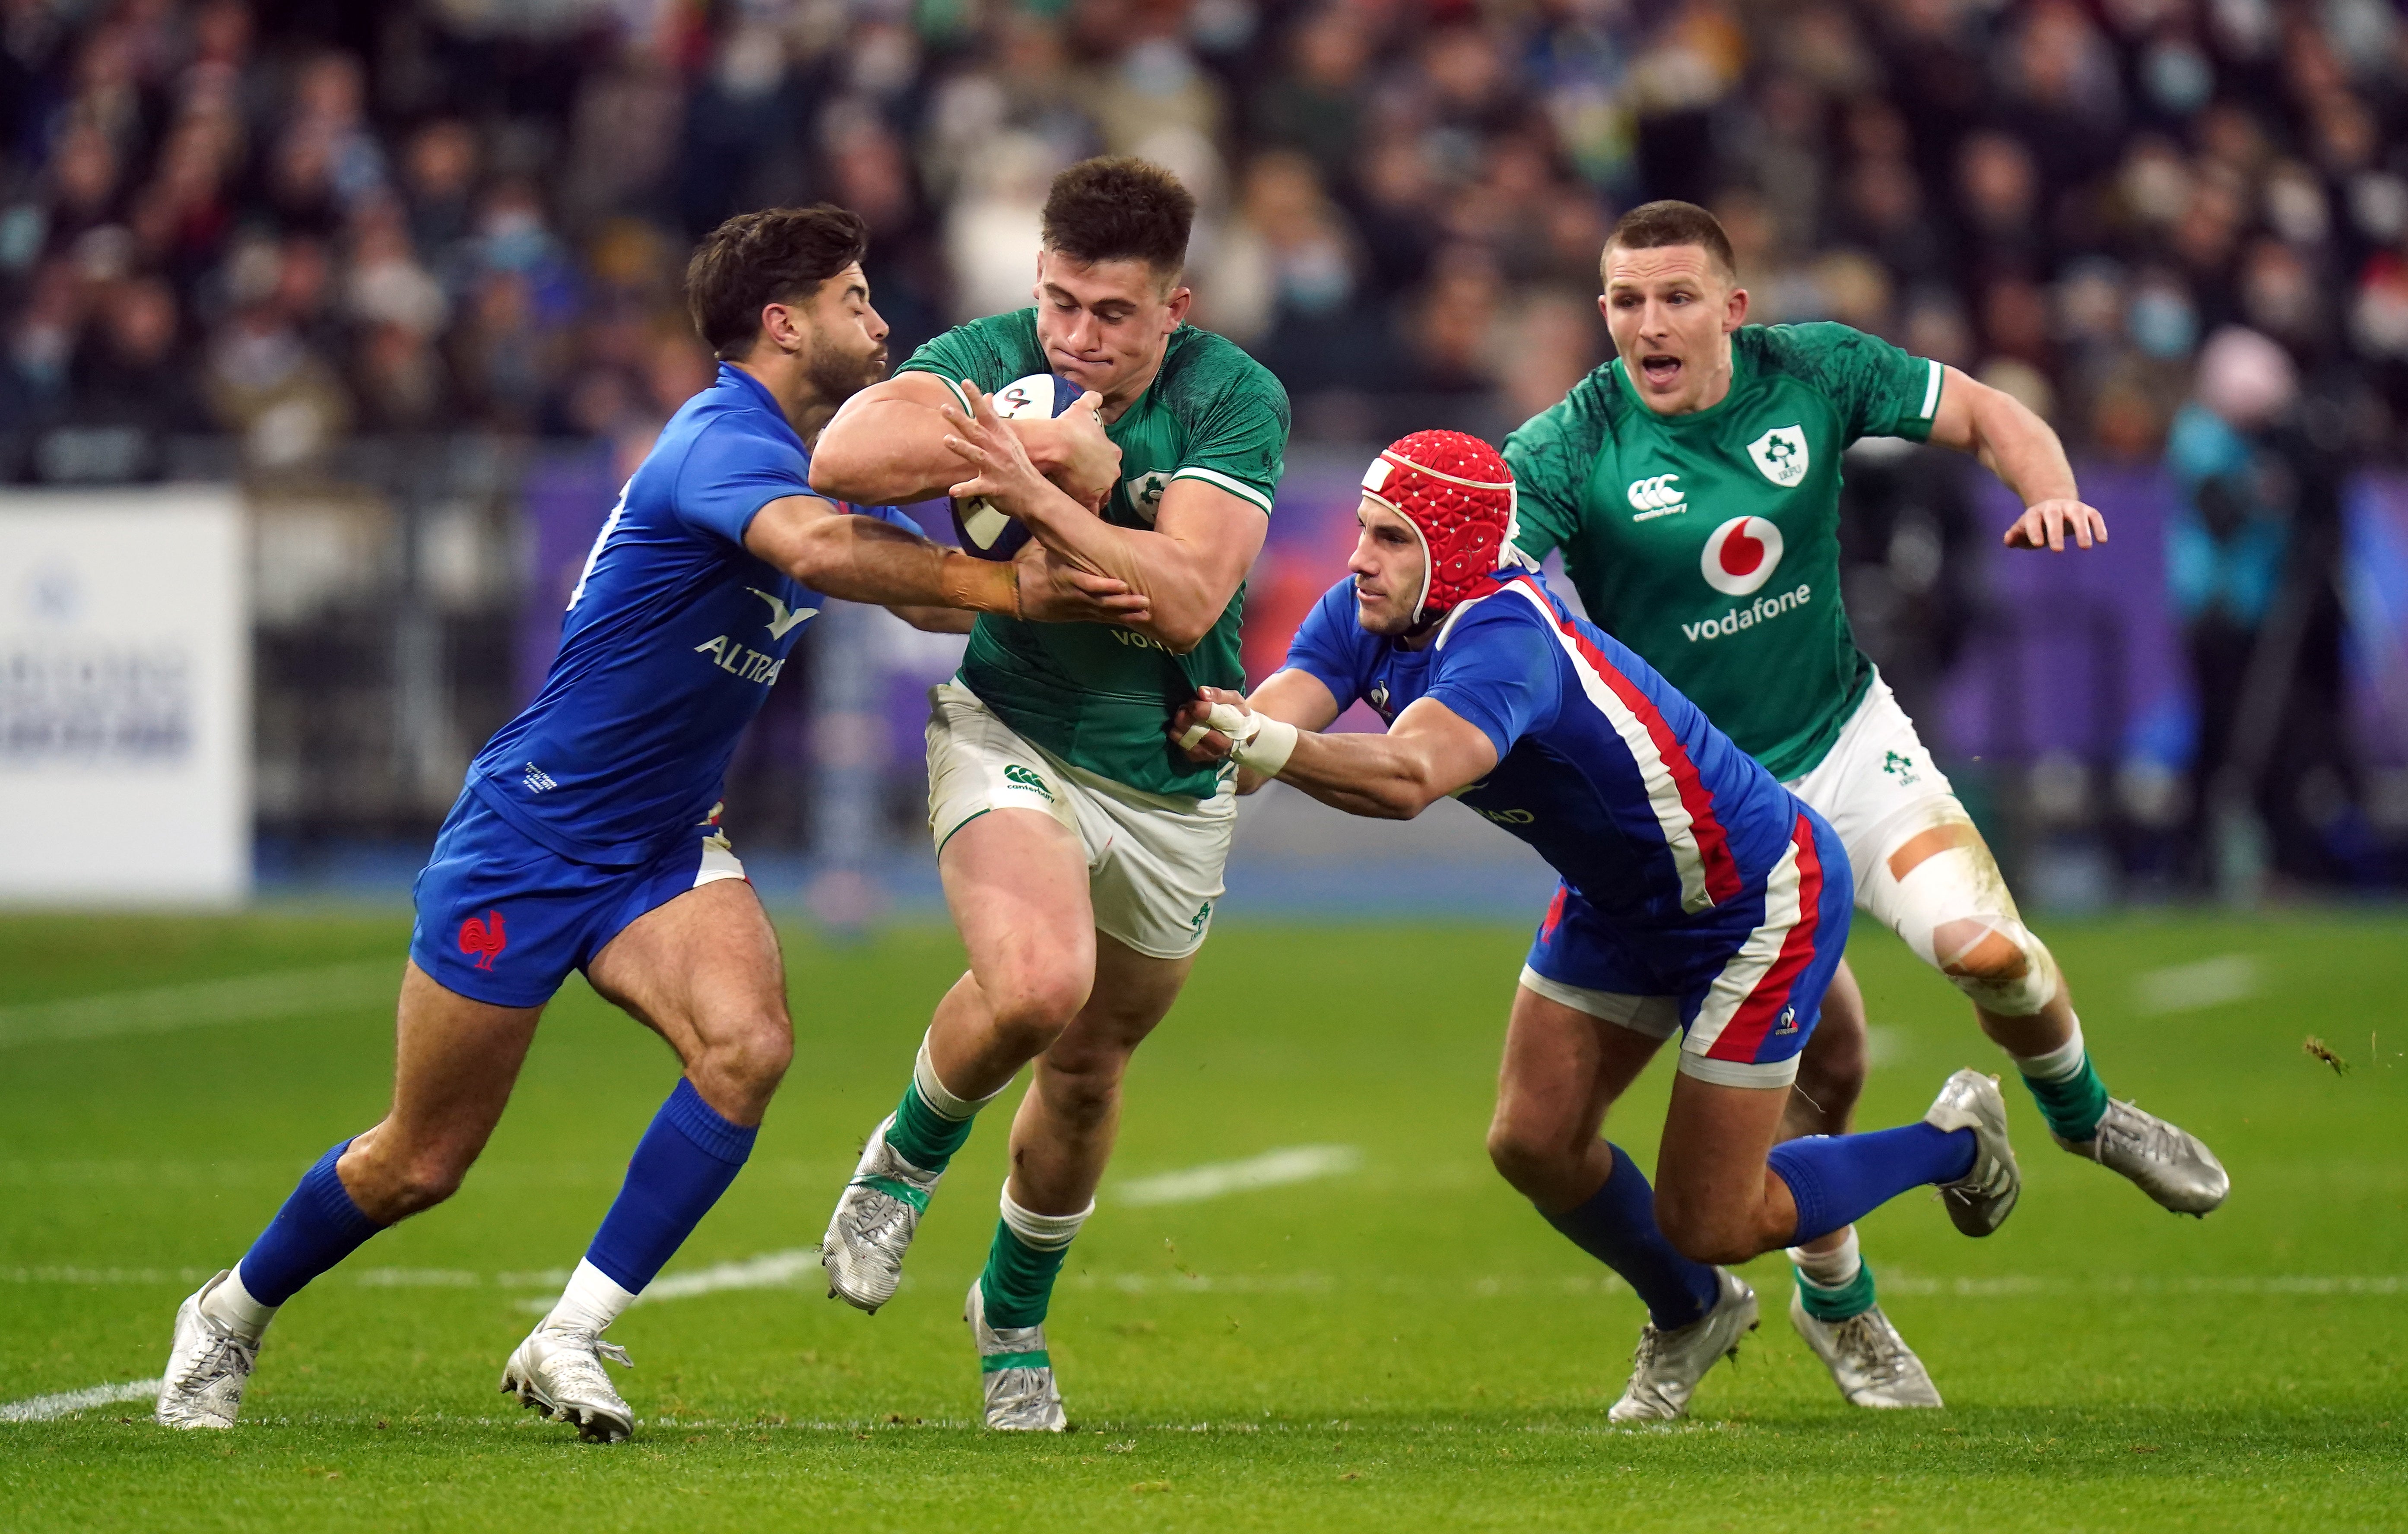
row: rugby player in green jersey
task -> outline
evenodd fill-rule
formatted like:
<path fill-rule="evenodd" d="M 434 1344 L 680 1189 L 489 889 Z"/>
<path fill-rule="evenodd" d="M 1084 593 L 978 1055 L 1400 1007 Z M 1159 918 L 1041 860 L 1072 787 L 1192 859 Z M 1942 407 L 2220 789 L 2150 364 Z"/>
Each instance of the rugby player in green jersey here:
<path fill-rule="evenodd" d="M 1164 738 L 1163 721 L 1202 686 L 1243 687 L 1238 638 L 1245 576 L 1266 537 L 1290 420 L 1282 385 L 1231 341 L 1184 323 L 1192 294 L 1180 283 L 1195 201 L 1168 172 L 1138 160 L 1099 158 L 1057 176 L 1044 208 L 1034 308 L 970 323 L 937 337 L 832 421 L 812 461 L 813 487 L 860 503 L 898 503 L 959 492 L 963 484 L 1027 524 L 1045 560 L 1023 562 L 1022 580 L 1109 574 L 1149 603 L 1124 625 L 978 622 L 957 677 L 936 690 L 927 735 L 932 830 L 948 903 L 968 952 L 969 968 L 939 1005 L 896 1111 L 874 1130 L 823 1243 L 832 1293 L 872 1312 L 895 1293 L 917 1220 L 976 1112 L 1033 1059 L 1034 1078 L 1010 1127 L 1011 1166 L 989 1259 L 968 1299 L 991 1428 L 1058 1431 L 1066 1425 L 1041 1329 L 1055 1273 L 1086 1214 L 1116 1134 L 1121 1078 L 1131 1053 L 1171 1006 L 1209 930 L 1234 825 L 1233 771 L 1190 762 Z M 1023 378 L 1052 371 L 1089 392 L 1055 420 L 996 422 L 985 396 Z M 1019 450 L 1010 462 L 972 462 L 973 414 Z"/>
<path fill-rule="evenodd" d="M 1685 202 L 1652 202 L 1618 222 L 1601 255 L 1601 301 L 1617 355 L 1510 437 L 1504 452 L 1520 487 L 1520 547 L 1535 560 L 1556 549 L 1592 619 L 1641 655 L 1841 833 L 1856 874 L 1856 900 L 1970 997 L 1982 1029 L 2012 1056 L 2060 1146 L 2126 1175 L 2167 1210 L 2204 1215 L 2229 1190 L 2225 1169 L 2196 1137 L 2106 1095 L 2054 958 L 2024 924 L 1989 850 L 1875 668 L 1856 645 L 1841 598 L 1838 533 L 1842 453 L 1865 435 L 1929 441 L 1977 456 L 2028 508 L 2004 538 L 2009 549 L 2087 548 L 2108 536 L 2101 514 L 2082 501 L 2060 441 L 2039 417 L 2000 391 L 1842 324 L 1750 325 L 1729 241 L 1711 213 Z M 1940 1406 L 1930 1377 L 1877 1306 L 1853 1228 L 1792 1251 L 1799 1284 L 1791 1317 L 1852 1402 L 1867 1406 Z M 1847 1130 L 1865 1069 L 1862 993 L 1842 967 L 1801 1066 L 1784 1132 L 1836 1135 Z M 1613 1036 L 1612 1001 L 1560 989 L 1546 996 L 1563 1031 Z M 1542 1178 L 1522 1191 L 1562 1201 L 1564 1183 Z M 1587 1148 L 1564 1146 L 1568 1166 Z"/>

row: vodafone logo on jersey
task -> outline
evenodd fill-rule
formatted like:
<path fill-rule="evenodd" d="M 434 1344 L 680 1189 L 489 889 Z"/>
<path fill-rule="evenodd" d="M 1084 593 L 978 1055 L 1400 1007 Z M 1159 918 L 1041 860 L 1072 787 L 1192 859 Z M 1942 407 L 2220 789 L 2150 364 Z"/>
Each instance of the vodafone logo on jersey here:
<path fill-rule="evenodd" d="M 1744 515 L 1723 523 L 1708 537 L 1701 557 L 1701 574 L 1709 585 L 1718 592 L 1736 597 L 1754 594 L 1770 579 L 1782 558 L 1784 547 L 1780 530 L 1767 519 Z"/>

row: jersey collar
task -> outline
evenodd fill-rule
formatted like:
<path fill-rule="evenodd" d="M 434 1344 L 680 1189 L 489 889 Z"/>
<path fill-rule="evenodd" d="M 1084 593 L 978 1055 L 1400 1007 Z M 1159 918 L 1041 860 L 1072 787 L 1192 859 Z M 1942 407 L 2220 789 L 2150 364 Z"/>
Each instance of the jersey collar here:
<path fill-rule="evenodd" d="M 733 364 L 723 361 L 718 364 L 717 385 L 733 389 L 746 394 L 776 422 L 779 428 L 795 440 L 798 447 L 804 447 L 775 397 L 762 382 Z"/>

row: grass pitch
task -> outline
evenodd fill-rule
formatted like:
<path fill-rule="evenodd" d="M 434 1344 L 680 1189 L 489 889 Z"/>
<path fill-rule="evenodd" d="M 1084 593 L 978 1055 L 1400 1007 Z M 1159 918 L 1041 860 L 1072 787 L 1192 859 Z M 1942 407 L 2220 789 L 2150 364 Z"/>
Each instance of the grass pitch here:
<path fill-rule="evenodd" d="M 1604 1426 L 1642 1312 L 1494 1178 L 1481 1148 L 1502 1018 L 1524 932 L 1500 926 L 1227 927 L 1212 939 L 1182 1005 L 1138 1058 L 1115 1173 L 1067 1269 L 1049 1329 L 1077 1433 L 1037 1442 L 982 1434 L 960 1302 L 991 1231 L 1004 1135 L 992 1113 L 938 1197 L 897 1300 L 873 1319 L 824 1299 L 808 1255 L 863 1135 L 894 1101 L 929 1009 L 960 965 L 949 932 L 907 929 L 850 948 L 787 937 L 799 1054 L 749 1168 L 648 1298 L 613 1329 L 641 1366 L 620 1381 L 643 1422 L 629 1445 L 585 1447 L 493 1393 L 502 1360 L 587 1240 L 675 1067 L 663 1047 L 573 982 L 547 1020 L 508 1118 L 456 1200 L 380 1238 L 294 1301 L 271 1332 L 238 1432 L 167 1435 L 136 1401 L 0 1424 L 0 1527 L 48 1528 L 1086 1528 L 2326 1529 L 2408 1527 L 2408 924 L 2391 915 L 2139 919 L 2051 929 L 2110 1086 L 2207 1136 L 2234 1173 L 2233 1200 L 2204 1224 L 2164 1215 L 2114 1177 L 2050 1150 L 2035 1111 L 2010 1085 L 2028 1183 L 2022 1207 L 1995 1239 L 1965 1241 L 1926 1197 L 1901 1198 L 1863 1227 L 1885 1302 L 1949 1398 L 1948 1412 L 1879 1414 L 1847 1409 L 1785 1322 L 1786 1266 L 1753 1264 L 1765 1327 L 1705 1383 L 1690 1423 L 1638 1432 Z M 311 1159 L 382 1109 L 403 920 L 290 914 L 219 920 L 8 919 L 0 930 L 0 1404 L 156 1376 L 178 1299 L 241 1251 Z M 1877 932 L 1853 947 L 1879 1030 L 1867 1125 L 1911 1120 L 1955 1067 L 2000 1068 L 1957 996 Z M 1211 1196 L 1140 1179 L 1302 1147 L 1337 1147 L 1277 1164 L 1320 1176 Z M 1651 1164 L 1669 1068 L 1660 1061 L 1608 1130 Z M 2311 1033 L 2352 1068 L 2344 1076 L 2302 1051 Z"/>

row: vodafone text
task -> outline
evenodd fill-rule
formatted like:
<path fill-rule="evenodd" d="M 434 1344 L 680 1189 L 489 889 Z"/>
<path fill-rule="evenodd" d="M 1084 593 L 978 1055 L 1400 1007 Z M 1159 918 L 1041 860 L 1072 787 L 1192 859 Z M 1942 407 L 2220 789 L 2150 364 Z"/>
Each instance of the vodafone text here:
<path fill-rule="evenodd" d="M 1684 634 L 1691 642 L 1734 634 L 1805 605 L 1811 600 L 1811 584 L 1801 583 L 1796 590 L 1756 598 L 1747 608 L 1731 609 L 1720 618 L 1681 624 Z"/>

